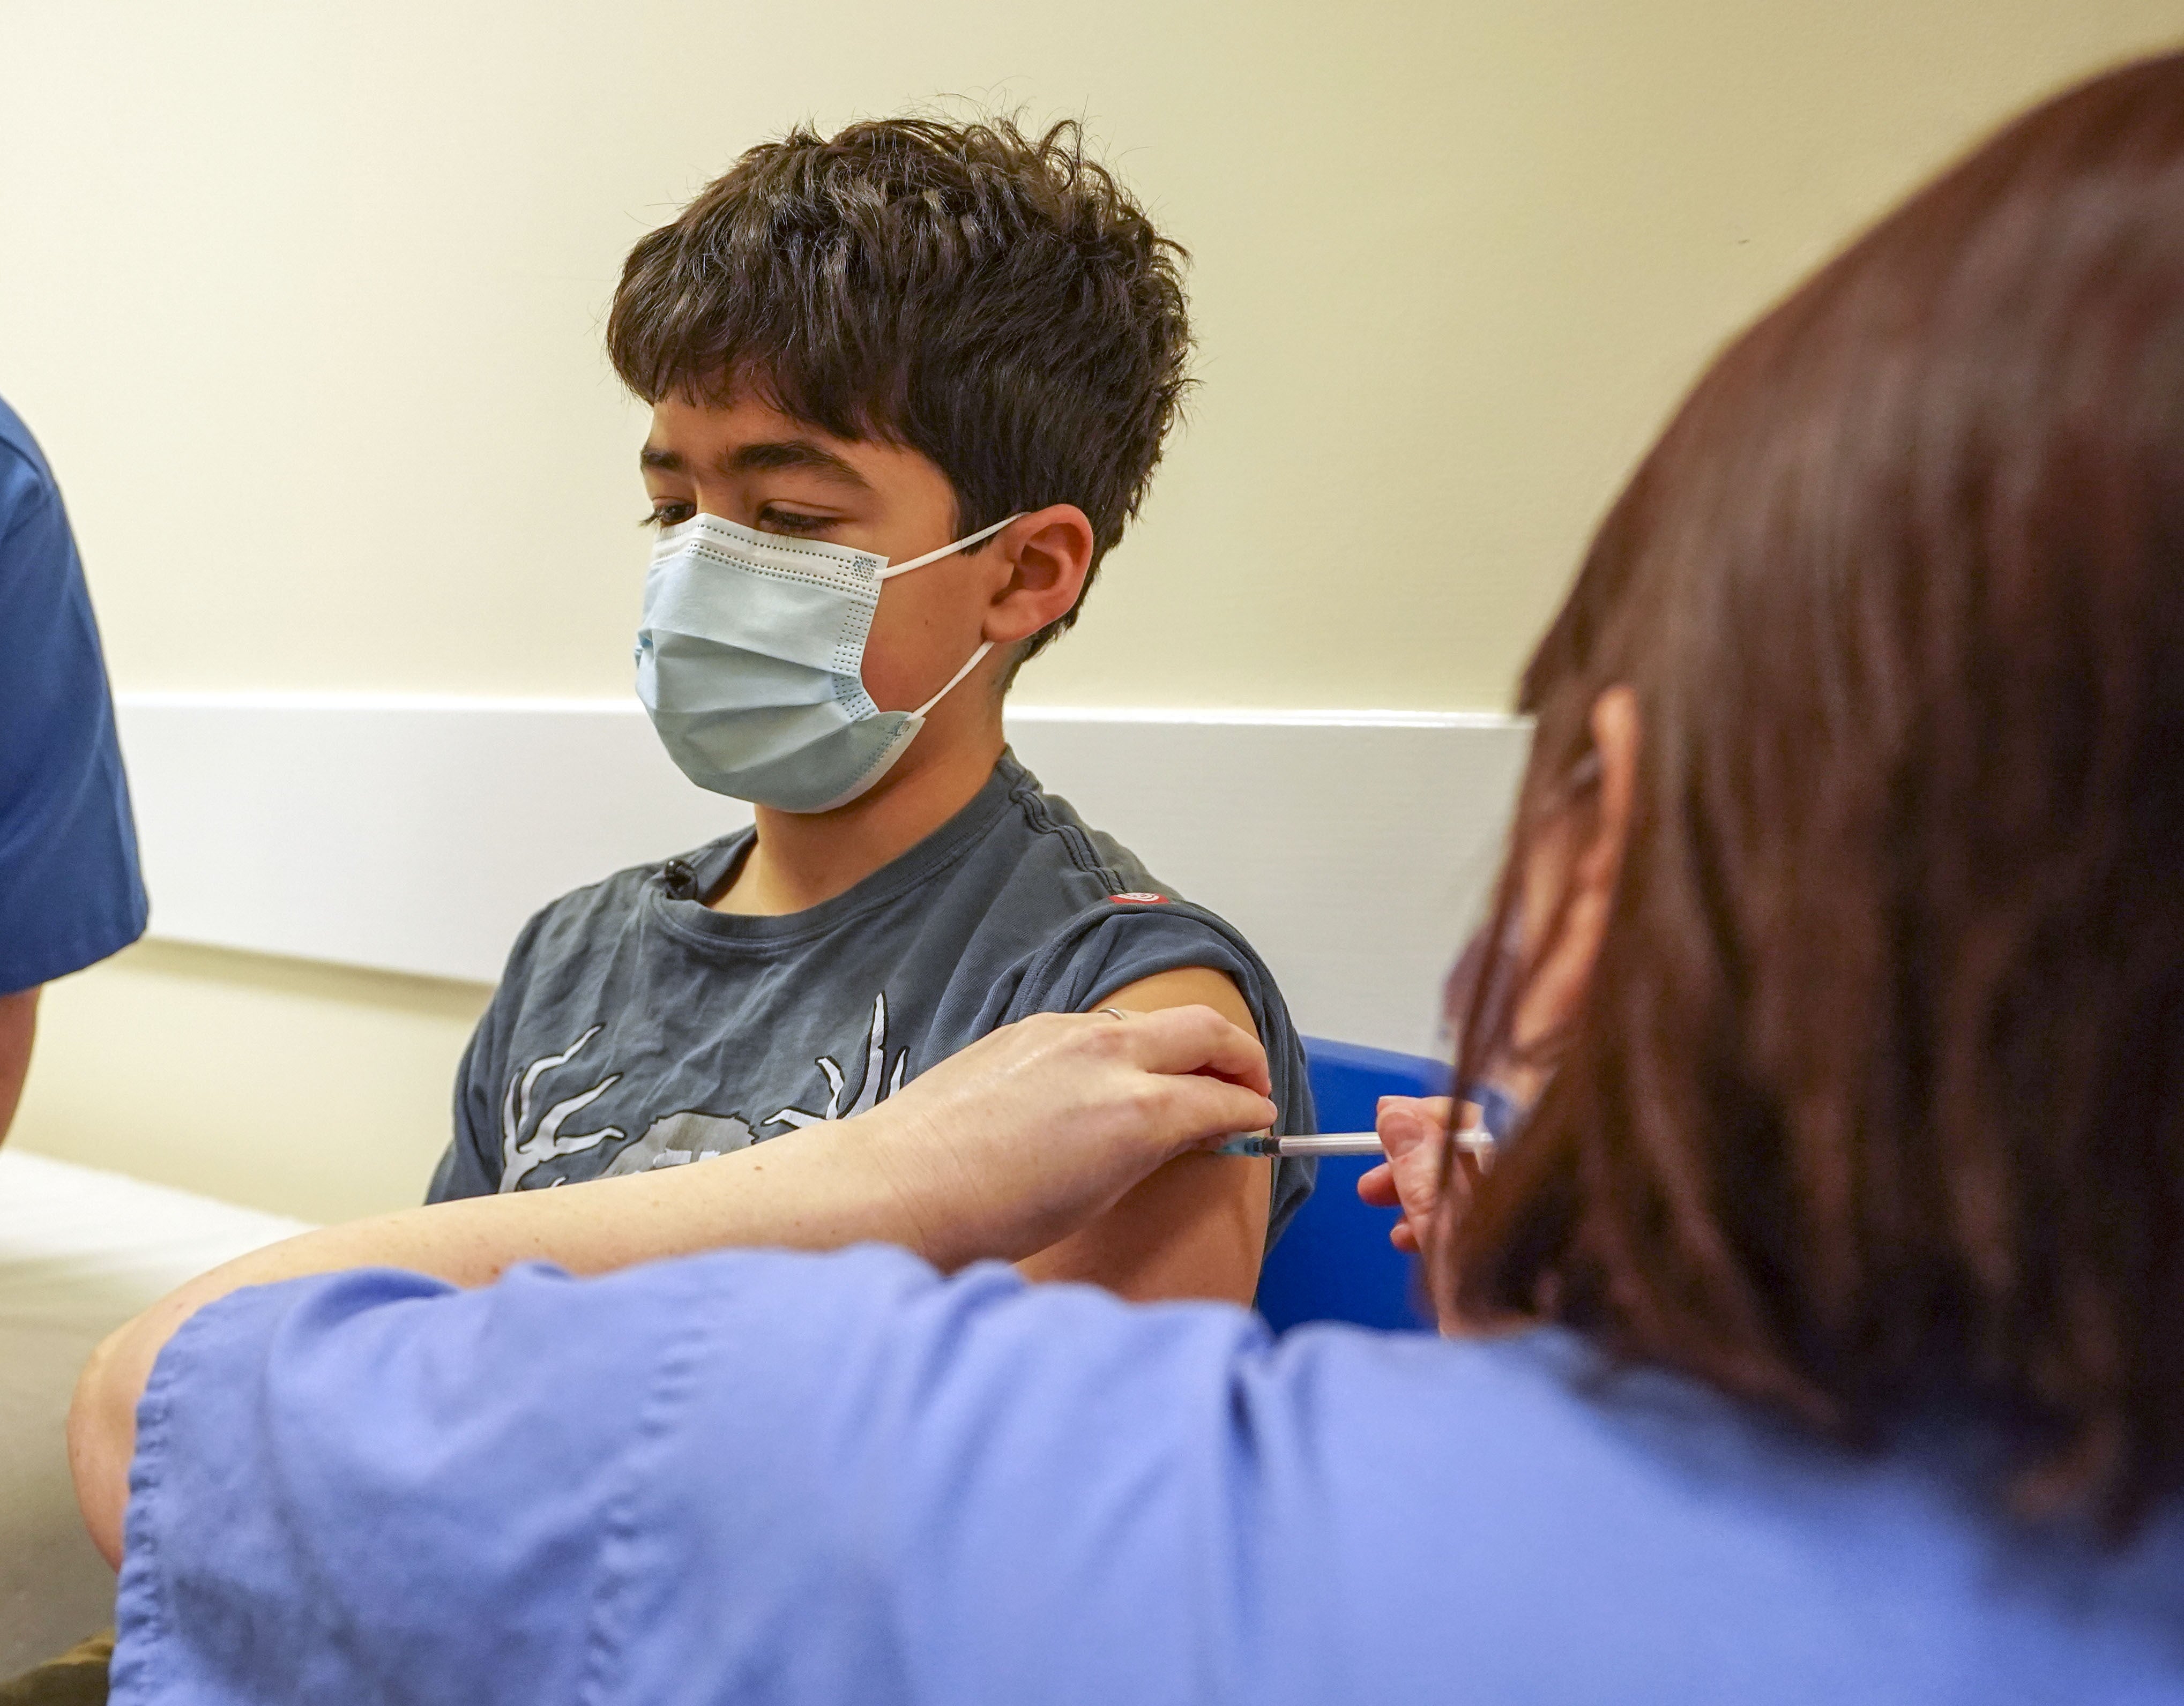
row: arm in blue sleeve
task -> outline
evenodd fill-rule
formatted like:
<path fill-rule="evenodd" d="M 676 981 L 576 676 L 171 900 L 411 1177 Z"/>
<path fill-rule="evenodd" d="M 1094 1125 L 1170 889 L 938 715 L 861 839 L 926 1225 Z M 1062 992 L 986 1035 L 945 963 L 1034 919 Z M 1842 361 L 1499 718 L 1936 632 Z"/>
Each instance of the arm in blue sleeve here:
<path fill-rule="evenodd" d="M 146 927 L 147 903 L 138 870 L 135 832 L 98 636 L 60 497 L 42 470 L 0 439 L 0 992 L 27 988 L 81 969 L 132 942 Z"/>
<path fill-rule="evenodd" d="M 164 1348 L 141 1403 L 120 1591 L 114 1701 L 386 1700 L 532 1703 L 581 1698 L 589 1617 L 648 1408 L 682 1324 L 671 1309 L 645 1309 L 601 1320 L 599 1295 L 549 1269 L 529 1268 L 476 1293 L 394 1270 L 362 1270 L 239 1292 L 200 1311 Z"/>
<path fill-rule="evenodd" d="M 142 1402 L 120 1600 L 115 1706 L 159 1700 L 394 1699 L 481 1705 L 706 1699 L 808 1704 L 1245 1698 L 1251 1653 L 1237 1600 L 1251 1562 L 1223 1545 L 1254 1518 L 1248 1390 L 1264 1382 L 1266 1330 L 1248 1312 L 1212 1305 L 1130 1310 L 1088 1287 L 1029 1287 L 995 1264 L 944 1281 L 903 1252 L 868 1248 L 826 1258 L 747 1251 L 652 1265 L 585 1282 L 534 1267 L 474 1293 L 380 1270 L 242 1292 L 203 1310 L 168 1345 Z"/>

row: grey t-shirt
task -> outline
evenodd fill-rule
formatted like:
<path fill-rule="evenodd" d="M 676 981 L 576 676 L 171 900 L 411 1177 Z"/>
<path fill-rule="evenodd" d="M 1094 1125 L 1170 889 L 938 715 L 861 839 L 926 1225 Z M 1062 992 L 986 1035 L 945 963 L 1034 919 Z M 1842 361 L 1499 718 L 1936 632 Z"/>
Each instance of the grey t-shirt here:
<path fill-rule="evenodd" d="M 470 1042 L 457 1077 L 454 1137 L 430 1187 L 432 1202 L 640 1171 L 722 1154 L 792 1129 L 865 1111 L 917 1073 L 1002 1025 L 1039 1011 L 1092 1011 L 1123 986 L 1165 970 L 1200 965 L 1227 973 L 1245 995 L 1267 1048 L 1283 1133 L 1315 1129 L 1302 1047 L 1270 973 L 1240 935 L 1218 917 L 1177 897 L 1116 841 L 1090 828 L 1006 753 L 978 795 L 943 828 L 843 894 L 794 915 L 760 917 L 719 914 L 705 904 L 732 876 L 754 836 L 747 829 L 666 864 L 632 868 L 554 902 L 531 920 L 516 941 L 499 987 Z M 1312 1163 L 1281 1161 L 1273 1187 L 1269 1244 L 1312 1189 Z"/>

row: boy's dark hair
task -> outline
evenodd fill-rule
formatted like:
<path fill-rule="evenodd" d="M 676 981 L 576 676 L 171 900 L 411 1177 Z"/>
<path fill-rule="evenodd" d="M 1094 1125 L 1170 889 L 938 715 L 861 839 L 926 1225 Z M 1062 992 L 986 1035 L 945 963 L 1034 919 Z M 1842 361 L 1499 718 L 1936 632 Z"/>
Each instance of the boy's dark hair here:
<path fill-rule="evenodd" d="M 841 438 L 899 442 L 931 458 L 952 482 L 961 534 L 1052 503 L 1076 503 L 1093 524 L 1095 570 L 1139 509 L 1185 387 L 1189 336 L 1181 270 L 1187 258 L 1104 167 L 1085 157 L 1080 127 L 1064 121 L 1034 139 L 1006 118 L 957 125 L 922 118 L 858 123 L 827 139 L 805 127 L 748 152 L 668 224 L 642 238 L 629 255 L 608 322 L 607 350 L 621 378 L 647 403 L 674 392 L 716 402 L 748 387 L 784 412 Z M 1075 620 L 1075 609 L 1033 638 L 1022 656 L 1034 655 Z"/>

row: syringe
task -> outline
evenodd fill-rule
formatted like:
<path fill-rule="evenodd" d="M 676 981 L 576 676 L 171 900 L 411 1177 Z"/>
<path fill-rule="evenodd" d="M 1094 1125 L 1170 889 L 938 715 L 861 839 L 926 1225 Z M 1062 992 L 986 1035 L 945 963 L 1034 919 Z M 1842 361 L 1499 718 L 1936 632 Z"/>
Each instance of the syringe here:
<path fill-rule="evenodd" d="M 1376 1156 L 1384 1153 L 1378 1134 L 1371 1131 L 1279 1136 L 1262 1131 L 1236 1136 L 1221 1146 L 1217 1153 L 1252 1156 L 1314 1157 Z M 1496 1144 L 1492 1135 L 1483 1127 L 1472 1127 L 1452 1134 L 1457 1146 L 1483 1159 L 1490 1156 Z"/>

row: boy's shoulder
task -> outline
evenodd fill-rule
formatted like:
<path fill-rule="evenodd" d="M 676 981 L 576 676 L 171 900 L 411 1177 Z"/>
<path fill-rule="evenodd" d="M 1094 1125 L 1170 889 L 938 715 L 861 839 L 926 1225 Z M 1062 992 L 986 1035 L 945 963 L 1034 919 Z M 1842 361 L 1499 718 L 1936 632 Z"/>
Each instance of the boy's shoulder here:
<path fill-rule="evenodd" d="M 755 834 L 746 827 L 668 858 L 629 866 L 554 899 L 533 915 L 518 940 L 512 964 L 550 942 L 566 947 L 586 938 L 619 934 L 654 901 L 673 903 L 664 914 L 677 935 L 715 938 L 720 946 L 766 941 L 783 947 L 850 928 L 866 941 L 900 918 L 928 937 L 953 921 L 963 932 L 1044 940 L 1073 918 L 1103 903 L 1187 905 L 1118 839 L 1089 825 L 1067 800 L 1049 792 L 1011 753 L 1005 753 L 980 793 L 949 824 L 844 894 L 785 919 L 749 919 L 712 913 L 703 903 L 728 880 Z"/>
<path fill-rule="evenodd" d="M 975 861 L 983 872 L 1008 872 L 1029 896 L 1062 915 L 1119 897 L 1178 902 L 1183 897 L 1151 872 L 1137 854 L 1114 836 L 1089 825 L 1067 799 L 1047 791 L 1011 752 L 1005 752 L 988 786 L 997 790 L 1003 803 L 975 851 Z"/>

